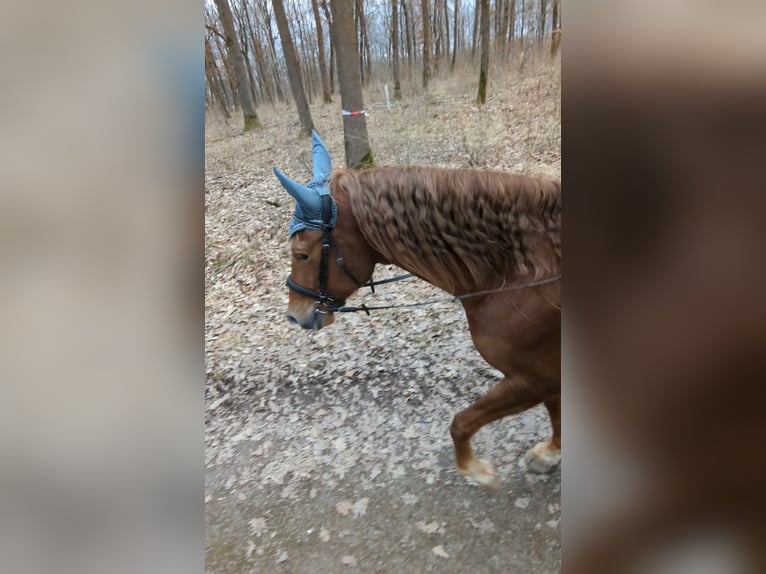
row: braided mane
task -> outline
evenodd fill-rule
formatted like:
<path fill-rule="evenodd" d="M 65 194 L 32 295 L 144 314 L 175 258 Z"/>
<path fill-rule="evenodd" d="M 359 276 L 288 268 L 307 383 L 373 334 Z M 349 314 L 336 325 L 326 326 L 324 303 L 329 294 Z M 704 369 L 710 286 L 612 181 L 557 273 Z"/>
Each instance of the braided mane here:
<path fill-rule="evenodd" d="M 330 187 L 334 191 L 341 185 L 348 193 L 352 213 L 363 235 L 373 248 L 390 261 L 453 293 L 458 290 L 499 285 L 518 278 L 535 279 L 560 272 L 561 250 L 561 186 L 559 180 L 498 172 L 457 169 L 412 167 L 378 167 L 358 171 L 339 170 L 333 174 Z"/>

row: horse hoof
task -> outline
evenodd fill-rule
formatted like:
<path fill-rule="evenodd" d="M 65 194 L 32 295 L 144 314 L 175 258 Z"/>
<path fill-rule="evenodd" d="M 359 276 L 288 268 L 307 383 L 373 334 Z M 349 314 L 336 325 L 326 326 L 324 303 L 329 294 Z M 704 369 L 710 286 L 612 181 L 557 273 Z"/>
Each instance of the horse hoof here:
<path fill-rule="evenodd" d="M 540 474 L 546 474 L 551 472 L 560 464 L 561 454 L 560 449 L 553 447 L 546 441 L 538 444 L 528 450 L 524 458 L 527 468 L 533 472 Z"/>
<path fill-rule="evenodd" d="M 495 474 L 490 464 L 480 459 L 475 459 L 468 463 L 466 470 L 458 467 L 458 471 L 463 475 L 469 478 L 481 486 L 486 488 L 493 489 L 497 488 L 498 482 Z"/>

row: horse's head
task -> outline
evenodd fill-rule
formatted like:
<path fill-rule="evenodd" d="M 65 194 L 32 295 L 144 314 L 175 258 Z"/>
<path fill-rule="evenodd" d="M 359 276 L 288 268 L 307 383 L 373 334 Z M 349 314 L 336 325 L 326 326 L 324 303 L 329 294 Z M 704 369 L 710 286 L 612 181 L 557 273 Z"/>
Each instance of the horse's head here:
<path fill-rule="evenodd" d="M 290 289 L 288 312 L 288 320 L 308 329 L 318 329 L 334 322 L 334 311 L 343 306 L 345 299 L 371 277 L 374 266 L 374 261 L 362 238 L 349 210 L 343 210 L 340 218 L 338 206 L 329 189 L 331 162 L 327 149 L 317 134 L 313 132 L 312 156 L 313 160 L 313 178 L 306 186 L 290 180 L 276 166 L 273 171 L 283 186 L 296 202 L 295 209 L 289 233 L 292 256 L 291 272 L 286 283 Z"/>

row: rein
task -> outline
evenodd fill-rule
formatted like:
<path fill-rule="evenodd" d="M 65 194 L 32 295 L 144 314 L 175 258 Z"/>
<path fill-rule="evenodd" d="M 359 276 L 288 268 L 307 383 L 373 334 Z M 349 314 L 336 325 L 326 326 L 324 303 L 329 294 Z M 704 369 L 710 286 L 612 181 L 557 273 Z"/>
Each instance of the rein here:
<path fill-rule="evenodd" d="M 319 291 L 313 291 L 294 282 L 289 273 L 286 282 L 287 288 L 315 300 L 315 314 L 364 312 L 369 316 L 371 311 L 419 307 L 444 302 L 460 301 L 478 296 L 506 291 L 518 290 L 542 285 L 562 280 L 560 274 L 552 277 L 518 285 L 514 285 L 480 291 L 454 296 L 438 298 L 416 303 L 380 306 L 368 306 L 364 304 L 354 307 L 347 307 L 344 300 L 336 300 L 327 290 L 329 271 L 328 261 L 330 252 L 334 251 L 337 257 L 336 261 L 342 271 L 360 287 L 370 287 L 371 291 L 375 294 L 374 286 L 400 281 L 414 277 L 414 274 L 405 274 L 390 278 L 377 281 L 370 280 L 366 283 L 359 282 L 346 266 L 343 257 L 339 254 L 332 235 L 333 227 L 330 223 L 332 218 L 332 198 L 328 195 L 322 195 L 322 227 L 323 235 L 319 274 Z"/>
<path fill-rule="evenodd" d="M 485 290 L 454 296 L 438 298 L 416 303 L 381 306 L 368 306 L 364 304 L 356 307 L 347 307 L 344 305 L 337 308 L 317 311 L 320 313 L 339 312 L 339 313 L 364 312 L 369 315 L 371 310 L 383 310 L 403 308 L 411 308 L 446 302 L 457 302 L 479 296 L 506 291 L 518 290 L 542 285 L 562 280 L 560 274 L 552 277 L 519 285 L 515 285 L 493 289 Z M 400 276 L 393 278 L 388 282 L 396 281 L 407 278 L 412 277 L 410 273 L 409 276 Z"/>

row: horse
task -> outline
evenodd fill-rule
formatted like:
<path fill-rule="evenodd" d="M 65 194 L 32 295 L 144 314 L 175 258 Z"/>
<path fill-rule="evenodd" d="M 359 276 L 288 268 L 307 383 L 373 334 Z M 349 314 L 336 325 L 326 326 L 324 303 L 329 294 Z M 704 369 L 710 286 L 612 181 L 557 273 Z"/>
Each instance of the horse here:
<path fill-rule="evenodd" d="M 464 309 L 472 340 L 481 357 L 505 376 L 483 396 L 454 416 L 449 429 L 454 446 L 457 471 L 485 487 L 497 487 L 497 479 L 490 463 L 475 457 L 470 438 L 486 424 L 544 403 L 552 426 L 551 438 L 532 447 L 523 457 L 529 469 L 539 473 L 551 472 L 560 463 L 561 443 L 560 403 L 561 261 L 561 184 L 557 179 L 479 170 L 418 167 L 376 167 L 332 170 L 329 152 L 316 132 L 312 134 L 313 178 L 306 186 L 291 180 L 275 166 L 274 174 L 296 203 L 289 230 L 292 260 L 287 282 L 289 293 L 287 320 L 306 329 L 321 329 L 333 323 L 336 313 L 346 310 L 344 301 L 362 286 L 377 284 L 371 280 L 376 264 L 394 264 L 459 299 Z"/>

